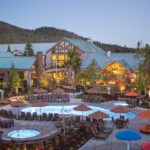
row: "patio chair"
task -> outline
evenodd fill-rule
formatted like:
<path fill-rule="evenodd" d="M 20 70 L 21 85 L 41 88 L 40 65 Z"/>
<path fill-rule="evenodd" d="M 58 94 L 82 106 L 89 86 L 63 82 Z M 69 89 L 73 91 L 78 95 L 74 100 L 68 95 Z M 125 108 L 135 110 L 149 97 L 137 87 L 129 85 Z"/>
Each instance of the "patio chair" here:
<path fill-rule="evenodd" d="M 125 124 L 125 121 L 124 120 L 116 119 L 115 127 L 116 126 L 118 128 L 124 128 L 125 126 L 124 122 Z"/>
<path fill-rule="evenodd" d="M 15 113 L 14 115 L 12 111 L 9 111 L 9 118 L 11 118 L 15 119 L 16 117 Z"/>
<path fill-rule="evenodd" d="M 113 116 L 111 118 L 111 122 L 113 125 L 113 127 L 116 123 L 116 122 Z"/>
<path fill-rule="evenodd" d="M 48 118 L 47 113 L 43 113 L 42 116 L 42 120 L 47 121 L 48 121 Z"/>
<path fill-rule="evenodd" d="M 76 116 L 75 118 L 75 122 L 80 122 L 80 116 Z"/>
<path fill-rule="evenodd" d="M 32 117 L 31 112 L 27 112 L 27 120 L 32 120 Z"/>
<path fill-rule="evenodd" d="M 26 120 L 27 118 L 26 113 L 25 112 L 21 112 L 20 120 L 21 119 L 22 119 Z"/>
<path fill-rule="evenodd" d="M 53 113 L 49 113 L 48 116 L 48 121 L 53 121 L 54 117 L 53 118 Z"/>
<path fill-rule="evenodd" d="M 10 122 L 11 127 L 14 127 L 15 125 L 14 120 L 12 119 L 9 120 Z"/>
<path fill-rule="evenodd" d="M 98 132 L 97 133 L 92 125 L 91 130 L 95 138 L 102 139 L 104 139 L 105 140 L 108 136 L 109 135 L 104 133 Z"/>
<path fill-rule="evenodd" d="M 129 119 L 126 119 L 124 123 L 124 127 L 126 127 L 127 128 L 129 123 Z"/>
<path fill-rule="evenodd" d="M 109 133 L 107 134 L 112 133 L 113 129 L 114 128 L 103 126 L 102 127 L 99 123 L 98 126 L 98 127 L 100 131 L 104 133 Z"/>
<path fill-rule="evenodd" d="M 59 114 L 58 113 L 54 113 L 54 119 L 52 120 L 57 121 L 59 120 Z"/>
<path fill-rule="evenodd" d="M 32 119 L 35 120 L 39 120 L 39 115 L 38 117 L 37 112 L 33 112 Z"/>

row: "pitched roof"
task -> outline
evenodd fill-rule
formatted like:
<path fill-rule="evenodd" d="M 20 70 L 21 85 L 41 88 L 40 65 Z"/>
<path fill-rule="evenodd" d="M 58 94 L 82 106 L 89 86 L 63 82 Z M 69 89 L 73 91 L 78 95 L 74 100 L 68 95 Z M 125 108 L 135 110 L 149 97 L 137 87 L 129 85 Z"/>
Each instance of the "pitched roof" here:
<path fill-rule="evenodd" d="M 12 55 L 11 53 L 4 50 L 0 50 L 0 58 L 3 57 L 13 57 L 13 53 Z"/>
<path fill-rule="evenodd" d="M 81 68 L 87 68 L 92 61 L 94 59 L 97 63 L 99 68 L 102 68 L 106 66 L 111 63 L 111 62 L 116 61 L 128 69 L 134 69 L 134 70 L 138 68 L 138 63 L 139 65 L 140 60 L 135 57 L 135 53 L 112 53 L 110 57 L 107 57 L 106 54 L 93 53 L 91 54 L 87 53 L 86 56 L 81 65 Z"/>
<path fill-rule="evenodd" d="M 82 40 L 75 39 L 71 38 L 65 38 L 67 37 L 63 38 L 72 44 L 76 47 L 77 47 L 84 52 L 92 53 L 95 52 L 105 53 L 106 52 L 102 50 L 102 49 L 98 47 L 94 44 L 90 42 Z"/>
<path fill-rule="evenodd" d="M 18 56 L 20 57 L 1 57 L 0 60 L 0 69 L 9 69 L 12 67 L 12 63 L 15 67 L 15 69 L 19 69 L 28 70 L 31 68 L 34 63 L 36 58 L 34 57 L 22 57 Z"/>

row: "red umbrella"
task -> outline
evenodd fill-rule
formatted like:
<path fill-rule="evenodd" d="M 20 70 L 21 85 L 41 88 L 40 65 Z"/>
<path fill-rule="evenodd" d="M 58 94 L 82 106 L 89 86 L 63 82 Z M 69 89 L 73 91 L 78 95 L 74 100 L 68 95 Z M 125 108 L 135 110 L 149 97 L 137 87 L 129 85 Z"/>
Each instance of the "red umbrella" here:
<path fill-rule="evenodd" d="M 150 115 L 150 110 L 146 110 L 141 112 L 137 115 L 140 117 L 148 119 L 148 123 L 149 125 Z"/>
<path fill-rule="evenodd" d="M 132 91 L 129 91 L 131 92 L 127 92 L 126 94 L 123 94 L 128 97 L 136 97 L 140 95 L 136 92 Z"/>
<path fill-rule="evenodd" d="M 77 111 L 82 111 L 82 121 L 83 119 L 83 111 L 87 111 L 91 110 L 91 108 L 83 104 L 80 105 L 73 108 L 73 109 Z"/>
<path fill-rule="evenodd" d="M 23 101 L 13 101 L 11 104 L 12 107 L 18 107 L 18 119 L 19 117 L 19 107 L 25 107 L 27 104 Z"/>
<path fill-rule="evenodd" d="M 126 113 L 130 112 L 130 109 L 127 107 L 123 106 L 119 106 L 117 107 L 116 107 L 110 110 L 113 112 L 118 113 Z"/>
<path fill-rule="evenodd" d="M 46 93 L 48 91 L 42 88 L 37 88 L 39 89 L 34 89 L 34 93 Z"/>
<path fill-rule="evenodd" d="M 57 88 L 53 90 L 52 93 L 64 93 L 65 91 L 64 90 L 60 88 Z"/>
<path fill-rule="evenodd" d="M 91 94 L 95 94 L 99 93 L 97 89 L 92 88 L 88 90 L 87 89 L 86 93 Z"/>
<path fill-rule="evenodd" d="M 93 113 L 88 116 L 90 118 L 99 120 L 100 119 L 109 118 L 109 115 L 105 113 L 98 111 L 94 113 Z"/>
<path fill-rule="evenodd" d="M 41 107 L 49 106 L 48 105 L 48 104 L 41 101 L 37 101 L 39 102 L 32 104 L 32 107 L 40 107 L 40 121 L 41 119 Z"/>

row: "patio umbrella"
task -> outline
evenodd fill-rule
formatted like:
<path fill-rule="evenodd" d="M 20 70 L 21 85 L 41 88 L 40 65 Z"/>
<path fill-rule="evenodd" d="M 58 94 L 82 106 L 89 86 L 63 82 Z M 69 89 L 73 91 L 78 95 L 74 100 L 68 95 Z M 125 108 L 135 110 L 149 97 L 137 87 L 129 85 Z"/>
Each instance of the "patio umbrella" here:
<path fill-rule="evenodd" d="M 23 101 L 13 101 L 11 104 L 12 107 L 18 107 L 18 119 L 19 117 L 19 107 L 25 107 L 27 104 Z"/>
<path fill-rule="evenodd" d="M 39 102 L 32 104 L 32 107 L 40 107 L 40 121 L 41 119 L 41 108 L 47 106 L 48 106 L 48 104 L 41 101 L 37 101 Z"/>
<path fill-rule="evenodd" d="M 124 130 L 117 132 L 115 136 L 117 138 L 121 140 L 128 141 L 127 150 L 130 150 L 130 141 L 133 141 L 141 139 L 141 134 L 138 132 L 134 130 Z"/>
<path fill-rule="evenodd" d="M 82 121 L 83 119 L 83 111 L 87 111 L 91 110 L 91 108 L 83 104 L 80 105 L 73 108 L 73 109 L 77 111 L 82 111 Z"/>
<path fill-rule="evenodd" d="M 131 111 L 130 110 L 128 107 L 122 106 L 118 106 L 110 110 L 115 113 L 121 113 L 119 114 L 123 113 L 127 113 Z"/>
<path fill-rule="evenodd" d="M 150 123 L 149 119 L 150 121 L 150 110 L 148 110 L 150 109 L 146 110 L 142 112 L 141 111 L 138 115 L 139 117 L 148 119 L 148 125 Z"/>
<path fill-rule="evenodd" d="M 99 93 L 97 89 L 92 88 L 88 90 L 87 89 L 86 93 L 91 94 L 98 94 Z"/>
<path fill-rule="evenodd" d="M 136 92 L 132 91 L 130 91 L 131 92 L 127 92 L 125 95 L 124 93 L 124 96 L 131 97 L 136 97 L 140 95 Z"/>
<path fill-rule="evenodd" d="M 96 112 L 95 112 L 89 115 L 88 117 L 90 118 L 99 120 L 100 119 L 109 118 L 109 115 L 105 113 L 98 111 Z"/>
<path fill-rule="evenodd" d="M 48 91 L 42 88 L 37 88 L 39 89 L 34 89 L 34 93 L 46 93 Z"/>
<path fill-rule="evenodd" d="M 124 106 L 118 106 L 116 107 L 110 110 L 115 113 L 120 114 L 120 116 L 125 113 L 131 112 L 130 111 L 130 109 L 128 107 Z"/>
<path fill-rule="evenodd" d="M 60 88 L 57 88 L 53 90 L 52 93 L 64 93 L 66 91 Z"/>
<path fill-rule="evenodd" d="M 150 150 L 150 142 L 147 142 L 142 144 L 142 149 L 140 150 Z"/>

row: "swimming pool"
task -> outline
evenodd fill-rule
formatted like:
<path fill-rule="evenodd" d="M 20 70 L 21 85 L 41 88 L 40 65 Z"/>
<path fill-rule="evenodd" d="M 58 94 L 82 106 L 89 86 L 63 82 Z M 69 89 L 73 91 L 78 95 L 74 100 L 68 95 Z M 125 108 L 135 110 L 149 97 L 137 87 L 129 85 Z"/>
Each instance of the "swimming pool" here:
<path fill-rule="evenodd" d="M 112 103 L 116 106 L 129 106 L 129 104 L 123 101 L 119 101 Z"/>
<path fill-rule="evenodd" d="M 42 108 L 38 107 L 30 107 L 22 109 L 22 112 L 29 112 L 34 113 L 32 112 L 37 112 L 38 115 L 40 115 L 40 110 L 42 115 L 42 113 L 51 113 L 66 114 L 78 115 L 82 115 L 82 112 L 80 111 L 74 111 L 76 110 L 72 109 L 78 105 L 59 105 L 55 106 L 51 106 L 41 107 Z M 83 116 L 88 116 L 88 115 L 93 113 L 97 111 L 100 111 L 105 113 L 109 115 L 111 117 L 107 119 L 109 119 L 113 116 L 115 119 L 120 117 L 120 114 L 117 114 L 112 112 L 108 109 L 106 109 L 94 106 L 88 105 L 91 109 L 92 110 L 86 111 L 83 112 Z M 127 113 L 124 113 L 125 118 L 129 118 L 130 119 L 135 117 L 136 115 L 135 113 L 131 112 Z"/>
<path fill-rule="evenodd" d="M 31 138 L 39 135 L 41 133 L 37 130 L 29 129 L 22 129 L 20 130 L 15 130 L 8 132 L 7 136 L 11 137 L 12 138 L 23 139 L 27 138 Z"/>

